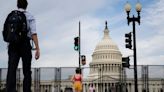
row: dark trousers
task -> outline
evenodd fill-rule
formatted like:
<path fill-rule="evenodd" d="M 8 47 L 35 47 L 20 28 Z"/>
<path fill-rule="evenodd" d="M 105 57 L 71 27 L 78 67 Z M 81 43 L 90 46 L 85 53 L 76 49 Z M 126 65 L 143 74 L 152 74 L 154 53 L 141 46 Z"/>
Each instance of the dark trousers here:
<path fill-rule="evenodd" d="M 32 55 L 30 41 L 26 42 L 25 42 L 19 45 L 11 44 L 9 44 L 8 54 L 9 56 L 8 61 L 9 59 L 8 64 L 7 80 L 7 84 L 6 86 L 7 92 L 16 92 L 16 72 L 20 58 L 22 58 L 23 70 L 24 79 L 23 82 L 23 92 L 31 92 L 31 65 Z"/>

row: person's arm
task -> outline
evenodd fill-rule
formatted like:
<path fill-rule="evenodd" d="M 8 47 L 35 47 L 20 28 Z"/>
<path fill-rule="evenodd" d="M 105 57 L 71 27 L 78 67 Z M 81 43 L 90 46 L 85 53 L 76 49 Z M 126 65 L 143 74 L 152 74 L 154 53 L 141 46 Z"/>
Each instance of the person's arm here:
<path fill-rule="evenodd" d="M 35 58 L 36 60 L 39 59 L 40 55 L 40 50 L 38 40 L 37 34 L 33 34 L 32 37 L 33 40 L 36 47 Z"/>
<path fill-rule="evenodd" d="M 34 49 L 36 50 L 35 54 L 35 58 L 36 60 L 39 59 L 40 55 L 40 50 L 38 40 L 36 29 L 36 22 L 34 16 L 33 16 L 28 12 L 26 10 L 26 17 L 29 23 L 29 28 L 32 40 L 33 40 L 36 48 Z"/>
<path fill-rule="evenodd" d="M 74 74 L 71 79 L 72 83 L 74 83 Z"/>
<path fill-rule="evenodd" d="M 81 83 L 83 81 L 83 77 L 81 73 Z"/>

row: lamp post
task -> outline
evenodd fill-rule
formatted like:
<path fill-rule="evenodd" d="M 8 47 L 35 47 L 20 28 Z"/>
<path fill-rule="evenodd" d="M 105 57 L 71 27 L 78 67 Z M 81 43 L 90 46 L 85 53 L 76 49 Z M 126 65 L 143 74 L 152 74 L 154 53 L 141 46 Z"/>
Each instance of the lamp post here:
<path fill-rule="evenodd" d="M 134 76 L 135 90 L 134 88 L 135 92 L 138 92 L 138 86 L 137 71 L 137 61 L 136 46 L 136 41 L 135 26 L 135 22 L 138 22 L 139 26 L 140 24 L 140 19 L 141 5 L 139 2 L 136 4 L 136 10 L 138 14 L 138 15 L 136 18 L 133 14 L 133 17 L 130 17 L 130 15 L 131 5 L 127 2 L 126 6 L 125 4 L 125 9 L 127 13 L 127 21 L 129 26 L 130 22 L 132 22 L 133 28 L 133 43 L 134 57 Z"/>

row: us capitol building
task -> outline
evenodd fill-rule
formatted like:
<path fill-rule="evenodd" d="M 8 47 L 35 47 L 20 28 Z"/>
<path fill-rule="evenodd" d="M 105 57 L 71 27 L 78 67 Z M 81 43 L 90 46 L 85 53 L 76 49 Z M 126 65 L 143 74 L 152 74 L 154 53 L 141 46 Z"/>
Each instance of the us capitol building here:
<path fill-rule="evenodd" d="M 89 66 L 89 72 L 88 76 L 83 79 L 83 92 L 89 92 L 88 90 L 90 86 L 90 84 L 93 84 L 96 90 L 96 92 L 134 92 L 134 78 L 126 78 L 126 68 L 125 70 L 122 66 L 122 55 L 118 47 L 115 43 L 111 38 L 110 36 L 110 32 L 107 26 L 107 21 L 105 27 L 104 31 L 104 35 L 101 41 L 97 44 L 95 49 L 92 55 L 92 62 L 90 62 Z M 146 68 L 145 72 L 142 77 L 144 79 L 138 78 L 138 91 L 141 92 L 164 92 L 164 80 L 162 81 L 161 82 L 161 78 L 149 78 L 149 81 L 148 78 L 147 70 Z M 55 91 L 54 87 L 55 85 L 54 81 L 42 81 L 41 79 L 39 86 L 40 92 L 61 92 L 65 92 L 65 88 L 71 88 L 72 86 L 72 84 L 69 78 L 67 79 L 69 80 L 61 80 L 61 82 L 57 85 L 59 89 L 58 89 Z M 32 89 L 34 89 L 33 87 L 35 86 L 32 86 Z M 61 89 L 63 91 L 58 91 Z M 34 90 L 32 91 L 35 92 Z M 34 81 L 33 84 L 34 85 Z"/>
<path fill-rule="evenodd" d="M 96 92 L 134 92 L 134 79 L 133 77 L 128 79 L 127 77 L 126 79 L 126 71 L 122 66 L 122 55 L 118 47 L 114 41 L 113 42 L 110 36 L 110 32 L 107 25 L 107 21 L 105 27 L 104 31 L 104 35 L 101 41 L 97 44 L 95 49 L 92 55 L 92 63 L 91 61 L 89 65 L 90 67 L 90 71 L 88 77 L 84 79 L 83 86 L 83 92 L 88 92 L 88 91 L 90 84 L 93 84 L 96 90 Z M 148 73 L 147 75 L 148 70 L 146 68 L 143 75 L 142 74 L 143 79 L 138 79 L 138 91 L 141 92 L 164 92 L 164 81 L 160 79 L 156 78 L 150 79 L 148 81 Z M 145 68 L 147 67 L 142 67 Z M 164 79 L 164 76 L 163 77 Z M 120 86 L 121 85 L 123 86 Z"/>

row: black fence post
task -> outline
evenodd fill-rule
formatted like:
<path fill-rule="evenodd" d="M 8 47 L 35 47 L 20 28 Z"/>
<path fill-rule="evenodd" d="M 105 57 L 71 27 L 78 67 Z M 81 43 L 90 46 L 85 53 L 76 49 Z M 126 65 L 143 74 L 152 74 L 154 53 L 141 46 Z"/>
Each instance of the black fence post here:
<path fill-rule="evenodd" d="M 36 92 L 40 92 L 40 69 L 39 68 L 35 68 L 34 71 L 34 91 Z"/>
<path fill-rule="evenodd" d="M 17 82 L 16 80 L 17 88 L 17 92 L 20 92 L 20 87 L 21 89 L 20 84 L 21 82 L 20 71 L 22 69 L 18 68 L 16 73 L 17 75 L 16 76 Z"/>
<path fill-rule="evenodd" d="M 1 80 L 2 76 L 1 72 L 2 73 L 0 68 L 0 92 L 1 90 L 1 84 L 2 78 Z"/>
<path fill-rule="evenodd" d="M 54 85 L 55 87 L 55 91 L 60 92 L 61 90 L 61 68 L 55 68 L 55 81 Z"/>

